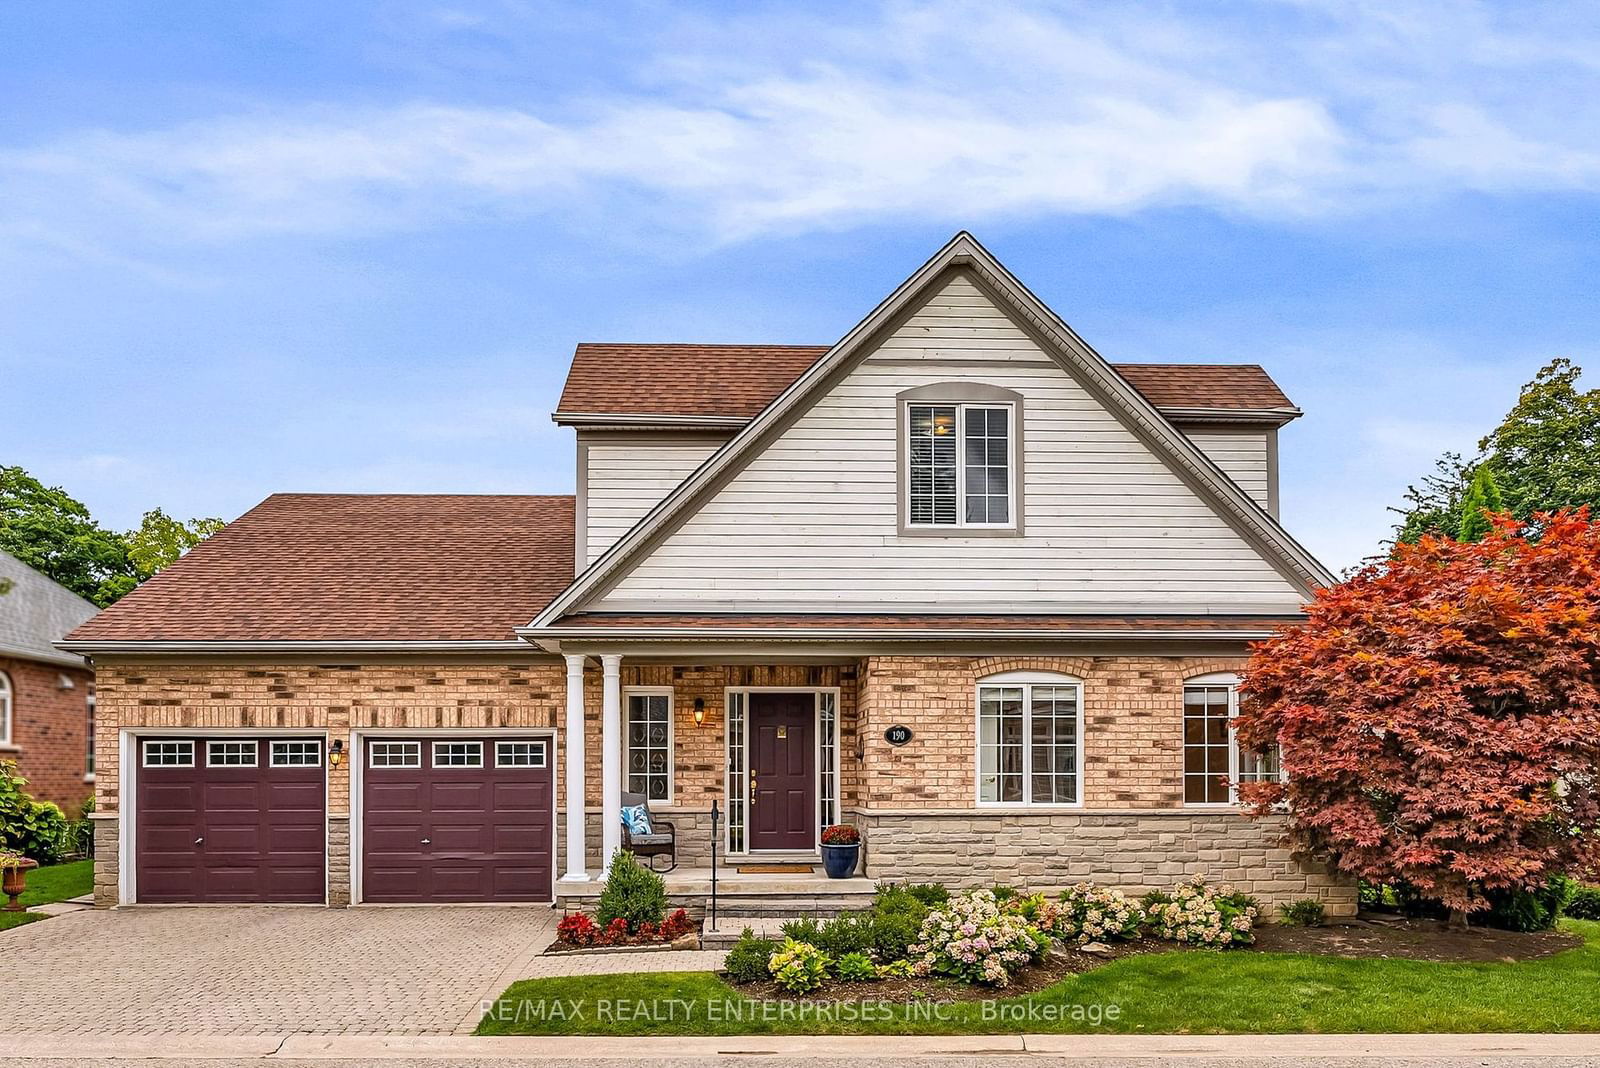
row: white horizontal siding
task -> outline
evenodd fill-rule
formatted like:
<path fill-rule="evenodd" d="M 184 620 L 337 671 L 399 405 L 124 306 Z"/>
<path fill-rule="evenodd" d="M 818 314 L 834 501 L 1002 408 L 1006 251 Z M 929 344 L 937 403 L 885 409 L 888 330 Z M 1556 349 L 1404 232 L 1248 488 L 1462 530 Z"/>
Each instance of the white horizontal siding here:
<path fill-rule="evenodd" d="M 1154 612 L 1265 609 L 1299 603 L 1298 592 L 1159 458 L 1045 354 L 969 281 L 959 276 L 618 581 L 594 606 L 601 609 L 804 610 L 808 608 L 1074 611 L 1127 605 Z M 1006 387 L 1024 396 L 1024 537 L 899 535 L 895 394 L 918 385 L 962 380 Z"/>
<path fill-rule="evenodd" d="M 643 433 L 639 434 L 608 434 L 579 441 L 586 457 L 585 482 L 585 566 L 599 556 L 701 464 L 726 439 L 702 436 L 682 437 Z"/>
<path fill-rule="evenodd" d="M 1268 436 L 1265 431 L 1250 429 L 1185 428 L 1185 432 L 1192 441 L 1260 505 L 1264 508 L 1270 507 L 1269 481 Z"/>

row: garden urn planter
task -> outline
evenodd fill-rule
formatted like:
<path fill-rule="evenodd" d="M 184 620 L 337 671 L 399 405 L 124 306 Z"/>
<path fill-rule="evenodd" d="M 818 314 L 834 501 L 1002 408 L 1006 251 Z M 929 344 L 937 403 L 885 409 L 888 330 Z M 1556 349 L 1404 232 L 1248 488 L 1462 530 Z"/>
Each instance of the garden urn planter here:
<path fill-rule="evenodd" d="M 823 863 L 826 875 L 830 878 L 837 879 L 849 878 L 855 871 L 858 861 L 860 847 L 859 842 L 845 845 L 831 845 L 825 844 L 821 846 Z"/>
<path fill-rule="evenodd" d="M 3 881 L 0 881 L 0 891 L 7 895 L 8 901 L 3 907 L 3 911 L 14 912 L 25 911 L 17 899 L 25 890 L 26 872 L 39 866 L 35 860 L 24 859 L 19 862 L 9 863 L 3 868 Z"/>

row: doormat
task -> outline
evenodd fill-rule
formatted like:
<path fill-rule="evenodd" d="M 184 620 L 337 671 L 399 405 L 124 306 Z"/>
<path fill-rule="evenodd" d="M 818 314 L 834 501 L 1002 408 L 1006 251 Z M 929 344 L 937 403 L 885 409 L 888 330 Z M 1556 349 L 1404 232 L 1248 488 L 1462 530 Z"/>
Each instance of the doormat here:
<path fill-rule="evenodd" d="M 814 866 L 806 864 L 754 864 L 737 866 L 735 871 L 740 874 L 811 874 Z"/>

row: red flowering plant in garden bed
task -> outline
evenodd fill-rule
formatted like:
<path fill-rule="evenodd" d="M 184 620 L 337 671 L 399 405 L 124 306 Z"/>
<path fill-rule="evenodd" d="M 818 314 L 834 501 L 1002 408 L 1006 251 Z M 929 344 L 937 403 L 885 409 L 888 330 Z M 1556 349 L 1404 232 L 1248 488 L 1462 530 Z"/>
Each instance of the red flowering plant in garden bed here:
<path fill-rule="evenodd" d="M 558 951 L 602 947 L 637 946 L 667 944 L 695 930 L 696 926 L 685 910 L 680 908 L 668 915 L 659 923 L 643 921 L 630 931 L 627 919 L 618 917 L 602 928 L 590 915 L 579 912 L 565 915 L 557 925 L 557 941 L 552 948 Z"/>
<path fill-rule="evenodd" d="M 1540 889 L 1552 876 L 1585 873 L 1600 863 L 1600 527 L 1582 510 L 1539 515 L 1525 525 L 1507 515 L 1490 515 L 1494 530 L 1477 543 L 1427 536 L 1316 595 L 1305 622 L 1255 647 L 1247 669 L 1236 733 L 1243 747 L 1279 746 L 1286 782 L 1241 784 L 1241 800 L 1255 816 L 1284 812 L 1292 846 L 1331 859 L 1341 871 L 1373 883 L 1402 884 L 1448 909 L 1457 924 L 1501 896 Z"/>
<path fill-rule="evenodd" d="M 821 837 L 821 844 L 826 845 L 841 846 L 856 845 L 860 843 L 861 837 L 859 830 L 851 825 L 838 824 L 829 826 L 823 830 Z"/>

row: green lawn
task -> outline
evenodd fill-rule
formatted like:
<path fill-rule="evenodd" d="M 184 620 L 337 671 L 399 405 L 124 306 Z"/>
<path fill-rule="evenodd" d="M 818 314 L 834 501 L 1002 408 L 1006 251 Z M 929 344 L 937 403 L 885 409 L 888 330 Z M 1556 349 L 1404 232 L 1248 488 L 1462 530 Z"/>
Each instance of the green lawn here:
<path fill-rule="evenodd" d="M 732 1035 L 743 1034 L 909 1034 L 1051 1032 L 1180 1033 L 1539 1032 L 1600 1031 L 1600 922 L 1564 920 L 1562 926 L 1584 937 L 1586 945 L 1542 960 L 1519 963 L 1443 963 L 1268 953 L 1184 951 L 1129 957 L 1025 997 L 989 1003 L 973 1002 L 942 1005 L 874 1003 L 869 1015 L 838 1010 L 829 1017 L 784 1015 L 784 1002 L 753 1003 L 710 973 L 631 974 L 521 981 L 506 990 L 499 1010 L 482 1021 L 478 1034 Z"/>
<path fill-rule="evenodd" d="M 27 873 L 27 891 L 18 899 L 25 907 L 65 900 L 89 893 L 93 890 L 93 860 L 84 860 L 38 868 Z M 0 931 L 48 917 L 36 913 L 12 913 L 0 912 Z M 0 904 L 6 900 L 0 895 Z"/>

